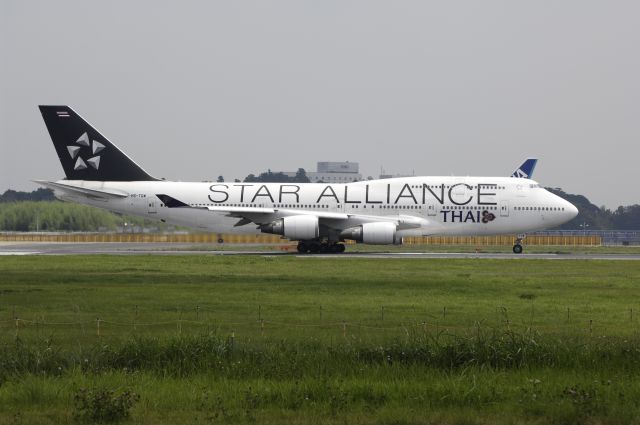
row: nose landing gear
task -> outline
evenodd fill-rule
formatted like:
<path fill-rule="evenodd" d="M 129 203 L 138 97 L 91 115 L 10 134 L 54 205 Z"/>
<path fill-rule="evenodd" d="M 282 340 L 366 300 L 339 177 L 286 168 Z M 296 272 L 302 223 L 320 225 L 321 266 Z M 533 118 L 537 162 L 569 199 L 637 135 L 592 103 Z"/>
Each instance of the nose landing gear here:
<path fill-rule="evenodd" d="M 525 237 L 526 239 L 526 235 L 522 234 L 518 235 L 515 241 L 513 248 L 513 253 L 518 254 L 522 254 L 523 250 L 522 242 Z"/>

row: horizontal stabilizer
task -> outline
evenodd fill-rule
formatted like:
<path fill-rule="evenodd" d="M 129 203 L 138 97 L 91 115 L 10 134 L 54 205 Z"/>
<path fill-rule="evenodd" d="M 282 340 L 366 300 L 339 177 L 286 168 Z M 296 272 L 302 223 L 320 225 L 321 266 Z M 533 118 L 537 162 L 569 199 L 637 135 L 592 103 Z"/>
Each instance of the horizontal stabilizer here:
<path fill-rule="evenodd" d="M 58 190 L 82 195 L 93 198 L 99 198 L 103 199 L 108 198 L 124 198 L 128 196 L 126 192 L 117 190 L 93 189 L 73 185 L 41 180 L 34 180 L 34 182 L 54 190 Z"/>

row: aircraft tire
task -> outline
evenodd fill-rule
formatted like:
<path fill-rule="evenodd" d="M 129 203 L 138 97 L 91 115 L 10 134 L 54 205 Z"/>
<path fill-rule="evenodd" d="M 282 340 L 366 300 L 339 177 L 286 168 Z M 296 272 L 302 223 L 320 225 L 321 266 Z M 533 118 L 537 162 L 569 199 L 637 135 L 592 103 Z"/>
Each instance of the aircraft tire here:
<path fill-rule="evenodd" d="M 340 253 L 344 253 L 346 249 L 346 246 L 343 244 L 336 244 L 337 252 Z"/>
<path fill-rule="evenodd" d="M 523 252 L 523 248 L 522 245 L 518 244 L 515 244 L 513 247 L 513 253 L 517 254 L 521 254 Z"/>
<path fill-rule="evenodd" d="M 299 242 L 297 246 L 297 251 L 300 253 L 307 253 L 309 250 L 309 246 L 304 242 Z"/>
<path fill-rule="evenodd" d="M 309 251 L 313 254 L 318 253 L 321 249 L 321 244 L 317 242 L 311 242 L 309 246 Z"/>

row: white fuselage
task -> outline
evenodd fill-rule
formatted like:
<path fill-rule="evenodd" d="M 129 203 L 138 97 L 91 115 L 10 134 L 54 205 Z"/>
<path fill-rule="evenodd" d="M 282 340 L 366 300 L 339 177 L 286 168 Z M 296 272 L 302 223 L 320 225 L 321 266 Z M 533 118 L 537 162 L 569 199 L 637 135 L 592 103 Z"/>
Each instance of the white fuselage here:
<path fill-rule="evenodd" d="M 56 190 L 56 196 L 62 199 L 90 205 L 116 212 L 161 220 L 210 232 L 225 233 L 261 233 L 255 222 L 235 227 L 239 220 L 222 211 L 212 211 L 207 207 L 250 208 L 272 208 L 286 215 L 312 215 L 316 213 L 339 213 L 348 215 L 348 219 L 339 223 L 342 228 L 373 220 L 392 220 L 399 224 L 398 236 L 455 235 L 488 235 L 524 233 L 560 225 L 576 216 L 578 210 L 570 203 L 544 189 L 535 181 L 523 178 L 497 177 L 409 177 L 341 184 L 305 183 L 236 183 L 147 181 L 133 182 L 59 181 L 65 184 L 87 189 L 116 191 L 125 195 L 119 198 L 102 199 Z M 195 208 L 169 208 L 160 201 L 156 194 L 167 194 Z M 403 229 L 402 222 L 412 224 Z"/>

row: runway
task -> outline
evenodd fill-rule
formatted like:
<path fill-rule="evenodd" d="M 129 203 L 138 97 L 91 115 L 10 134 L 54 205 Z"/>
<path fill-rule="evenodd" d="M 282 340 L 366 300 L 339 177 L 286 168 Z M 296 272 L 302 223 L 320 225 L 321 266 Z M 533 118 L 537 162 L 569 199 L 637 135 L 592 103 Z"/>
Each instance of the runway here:
<path fill-rule="evenodd" d="M 512 260 L 532 259 L 559 260 L 640 260 L 640 254 L 618 253 L 599 254 L 565 253 L 525 253 L 518 255 L 511 253 L 505 246 L 505 253 L 426 252 L 386 252 L 382 246 L 379 252 L 347 252 L 340 254 L 299 254 L 294 251 L 283 251 L 260 245 L 239 244 L 235 245 L 188 244 L 172 243 L 68 243 L 26 242 L 1 242 L 0 247 L 0 256 L 39 256 L 72 255 L 204 255 L 214 256 L 235 255 L 288 256 L 312 259 L 335 258 L 408 259 L 489 259 Z"/>

